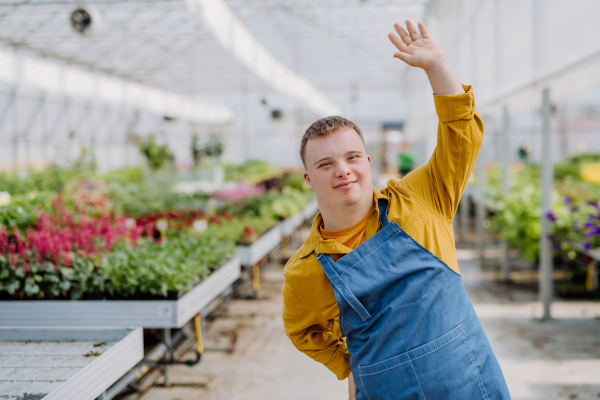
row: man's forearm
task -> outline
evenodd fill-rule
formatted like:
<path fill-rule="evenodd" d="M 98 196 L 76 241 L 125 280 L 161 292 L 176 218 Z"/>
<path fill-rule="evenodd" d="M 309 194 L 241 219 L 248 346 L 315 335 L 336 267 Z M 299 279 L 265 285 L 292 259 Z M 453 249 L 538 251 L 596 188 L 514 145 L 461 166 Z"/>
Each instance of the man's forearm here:
<path fill-rule="evenodd" d="M 430 68 L 425 69 L 432 88 L 435 95 L 449 95 L 465 93 L 463 88 L 453 70 L 445 57 Z"/>

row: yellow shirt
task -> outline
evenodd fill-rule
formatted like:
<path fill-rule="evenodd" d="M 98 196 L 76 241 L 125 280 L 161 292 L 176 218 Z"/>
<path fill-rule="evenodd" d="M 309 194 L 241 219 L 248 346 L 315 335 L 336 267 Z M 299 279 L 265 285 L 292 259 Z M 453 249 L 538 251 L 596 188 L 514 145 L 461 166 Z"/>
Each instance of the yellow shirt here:
<path fill-rule="evenodd" d="M 377 199 L 386 198 L 389 204 L 388 217 L 404 229 L 406 233 L 458 272 L 452 222 L 459 201 L 475 163 L 483 138 L 483 125 L 479 114 L 475 111 L 474 96 L 470 86 L 463 85 L 466 93 L 446 96 L 434 96 L 434 102 L 439 121 L 436 147 L 428 163 L 416 169 L 401 179 L 388 181 L 387 188 L 380 191 L 374 189 L 375 204 L 367 220 L 365 231 L 365 240 L 374 235 L 380 228 Z M 287 263 L 284 270 L 285 282 L 283 288 L 283 319 L 286 333 L 296 348 L 327 367 L 341 380 L 346 378 L 350 372 L 347 347 L 339 326 L 339 311 L 332 288 L 315 256 L 320 253 L 343 255 L 353 250 L 335 240 L 322 237 L 319 229 L 323 222 L 320 213 L 315 218 L 311 231 L 304 244 Z"/>

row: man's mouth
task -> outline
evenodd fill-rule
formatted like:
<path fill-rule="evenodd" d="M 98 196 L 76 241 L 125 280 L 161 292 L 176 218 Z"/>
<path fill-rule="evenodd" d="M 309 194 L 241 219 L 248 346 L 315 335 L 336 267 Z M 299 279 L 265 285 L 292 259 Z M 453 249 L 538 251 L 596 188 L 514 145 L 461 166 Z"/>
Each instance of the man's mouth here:
<path fill-rule="evenodd" d="M 354 186 L 354 184 L 358 181 L 348 181 L 350 182 L 345 182 L 337 185 L 333 188 L 340 189 L 348 189 Z"/>

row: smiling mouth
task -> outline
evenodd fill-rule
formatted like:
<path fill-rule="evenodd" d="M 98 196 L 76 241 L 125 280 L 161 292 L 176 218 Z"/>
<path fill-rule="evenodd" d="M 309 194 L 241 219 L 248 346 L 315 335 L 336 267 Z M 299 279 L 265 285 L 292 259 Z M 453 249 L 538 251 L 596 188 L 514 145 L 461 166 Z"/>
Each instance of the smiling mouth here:
<path fill-rule="evenodd" d="M 333 188 L 340 189 L 344 189 L 352 187 L 357 181 L 349 181 L 351 182 L 346 182 L 342 184 L 336 186 Z"/>

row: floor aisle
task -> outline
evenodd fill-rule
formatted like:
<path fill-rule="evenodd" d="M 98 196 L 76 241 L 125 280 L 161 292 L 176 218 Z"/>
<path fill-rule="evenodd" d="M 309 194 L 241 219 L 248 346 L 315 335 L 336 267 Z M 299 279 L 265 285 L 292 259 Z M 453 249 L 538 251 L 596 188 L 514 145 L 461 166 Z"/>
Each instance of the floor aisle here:
<path fill-rule="evenodd" d="M 477 266 L 474 251 L 458 250 L 459 262 L 465 284 L 503 369 L 514 400 L 600 399 L 600 304 L 589 302 L 557 302 L 552 309 L 558 320 L 542 323 L 535 319 L 540 310 L 536 303 L 537 294 L 533 291 L 493 282 L 493 274 L 481 272 Z M 270 264 L 263 276 L 261 300 L 236 300 L 232 303 L 229 316 L 218 320 L 210 327 L 206 346 L 223 347 L 231 343 L 231 333 L 235 332 L 238 338 L 233 353 L 206 352 L 202 363 L 195 367 L 175 366 L 172 373 L 174 388 L 153 387 L 142 400 L 186 400 L 191 399 L 214 400 L 312 400 L 316 399 L 339 400 L 347 399 L 346 382 L 339 382 L 327 369 L 295 350 L 284 333 L 281 320 L 281 264 Z"/>

